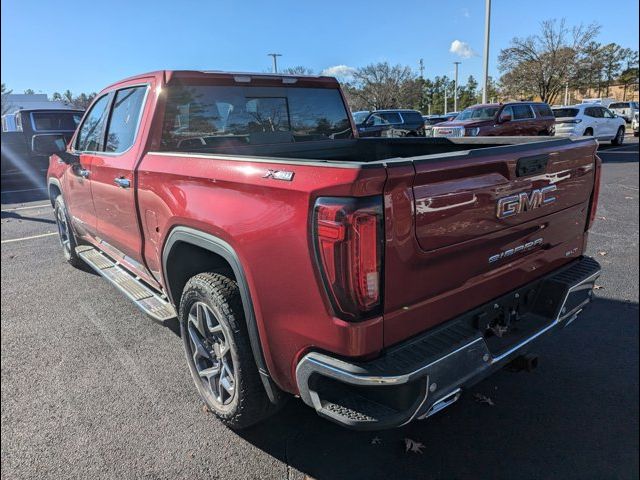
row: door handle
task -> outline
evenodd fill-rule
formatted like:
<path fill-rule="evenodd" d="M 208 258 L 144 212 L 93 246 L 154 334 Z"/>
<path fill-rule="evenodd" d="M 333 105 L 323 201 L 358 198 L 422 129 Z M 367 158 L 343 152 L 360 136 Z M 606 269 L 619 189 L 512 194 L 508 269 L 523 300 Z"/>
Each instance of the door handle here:
<path fill-rule="evenodd" d="M 90 171 L 81 167 L 77 169 L 77 173 L 80 177 L 84 178 L 88 178 L 90 173 Z"/>
<path fill-rule="evenodd" d="M 130 180 L 124 177 L 116 177 L 114 180 L 115 184 L 122 188 L 129 188 L 130 186 Z"/>

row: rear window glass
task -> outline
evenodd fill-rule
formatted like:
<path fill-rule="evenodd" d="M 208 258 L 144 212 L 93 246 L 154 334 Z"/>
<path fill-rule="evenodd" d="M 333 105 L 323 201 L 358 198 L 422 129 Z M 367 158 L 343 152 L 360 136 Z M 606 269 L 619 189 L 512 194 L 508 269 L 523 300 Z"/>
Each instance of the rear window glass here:
<path fill-rule="evenodd" d="M 351 127 L 343 100 L 338 89 L 281 87 L 211 86 L 174 85 L 167 88 L 167 103 L 164 121 L 161 148 L 165 150 L 213 150 L 226 147 L 339 139 L 352 137 Z"/>
<path fill-rule="evenodd" d="M 81 120 L 82 114 L 75 112 L 32 112 L 33 128 L 36 131 L 74 131 Z"/>
<path fill-rule="evenodd" d="M 516 120 L 528 119 L 533 118 L 533 114 L 529 105 L 512 105 L 513 113 L 513 118 Z"/>
<path fill-rule="evenodd" d="M 546 104 L 533 104 L 532 107 L 538 117 L 550 117 L 554 115 L 550 107 Z"/>
<path fill-rule="evenodd" d="M 553 114 L 556 118 L 575 117 L 578 115 L 579 111 L 578 109 L 572 108 L 562 108 L 558 109 L 553 109 Z"/>

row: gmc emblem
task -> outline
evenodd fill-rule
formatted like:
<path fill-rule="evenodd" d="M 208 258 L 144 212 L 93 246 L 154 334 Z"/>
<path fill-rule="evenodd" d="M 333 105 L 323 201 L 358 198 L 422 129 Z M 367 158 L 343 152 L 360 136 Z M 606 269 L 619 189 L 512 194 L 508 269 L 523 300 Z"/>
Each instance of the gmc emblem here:
<path fill-rule="evenodd" d="M 540 189 L 533 190 L 529 195 L 525 192 L 499 199 L 497 203 L 497 210 L 496 214 L 497 218 L 502 219 L 506 218 L 556 202 L 556 197 L 548 195 L 558 189 L 554 184 Z"/>

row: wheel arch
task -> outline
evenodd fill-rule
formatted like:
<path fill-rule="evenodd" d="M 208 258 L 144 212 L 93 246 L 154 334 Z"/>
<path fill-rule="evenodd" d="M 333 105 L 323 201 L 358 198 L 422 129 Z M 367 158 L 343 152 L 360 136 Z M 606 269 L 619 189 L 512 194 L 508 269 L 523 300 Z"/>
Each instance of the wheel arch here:
<path fill-rule="evenodd" d="M 210 234 L 190 227 L 176 226 L 171 231 L 167 237 L 162 251 L 162 264 L 163 276 L 167 294 L 171 302 L 178 308 L 183 288 L 187 280 L 195 274 L 213 270 L 231 273 L 238 285 L 241 297 L 251 348 L 263 385 L 270 400 L 275 404 L 280 401 L 282 393 L 271 377 L 265 359 L 252 302 L 251 294 L 242 264 L 234 248 L 226 241 Z M 191 258 L 191 261 L 182 262 L 187 258 Z M 194 264 L 199 266 L 194 269 Z"/>
<path fill-rule="evenodd" d="M 62 189 L 59 180 L 55 178 L 49 178 L 48 183 L 48 192 L 51 205 L 54 207 L 56 197 L 59 195 L 62 195 Z"/>

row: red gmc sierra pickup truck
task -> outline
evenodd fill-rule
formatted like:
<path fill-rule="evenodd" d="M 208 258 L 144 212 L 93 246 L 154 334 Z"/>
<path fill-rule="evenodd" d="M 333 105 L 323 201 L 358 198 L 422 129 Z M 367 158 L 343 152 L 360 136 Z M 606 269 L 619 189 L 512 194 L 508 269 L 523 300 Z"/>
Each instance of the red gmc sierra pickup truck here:
<path fill-rule="evenodd" d="M 521 363 L 532 341 L 549 331 L 572 322 L 589 301 L 601 267 L 585 255 L 587 233 L 595 215 L 601 166 L 595 140 L 516 137 L 466 138 L 359 138 L 338 83 L 334 78 L 188 71 L 161 71 L 129 78 L 103 89 L 84 116 L 69 146 L 49 158 L 48 186 L 65 257 L 75 267 L 87 263 L 157 321 L 178 318 L 190 373 L 206 405 L 232 428 L 243 428 L 262 420 L 293 393 L 327 419 L 355 429 L 383 429 L 427 417 L 455 402 L 464 390 L 501 367 Z"/>

